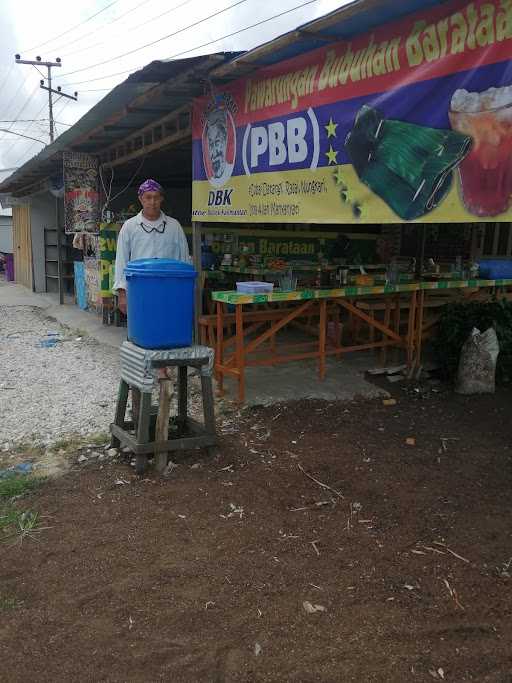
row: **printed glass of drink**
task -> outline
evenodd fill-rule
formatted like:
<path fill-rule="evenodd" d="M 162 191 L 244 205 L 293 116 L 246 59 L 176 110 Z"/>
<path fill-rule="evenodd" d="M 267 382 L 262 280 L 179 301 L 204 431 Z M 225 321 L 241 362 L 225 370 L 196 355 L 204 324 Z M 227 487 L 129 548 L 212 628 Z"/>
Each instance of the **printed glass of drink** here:
<path fill-rule="evenodd" d="M 459 167 L 463 201 L 468 211 L 478 216 L 496 216 L 510 209 L 512 196 L 512 86 L 503 88 L 492 88 L 484 93 L 469 93 L 465 91 L 458 91 L 454 94 L 449 115 L 452 129 L 472 137 L 473 141 L 472 149 Z"/>

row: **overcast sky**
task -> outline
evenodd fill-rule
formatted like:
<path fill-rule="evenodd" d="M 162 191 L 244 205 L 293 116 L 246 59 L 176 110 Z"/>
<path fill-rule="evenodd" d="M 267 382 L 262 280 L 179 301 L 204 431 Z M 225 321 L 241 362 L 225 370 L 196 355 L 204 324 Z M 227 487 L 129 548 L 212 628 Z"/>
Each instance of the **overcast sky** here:
<path fill-rule="evenodd" d="M 154 60 L 184 57 L 220 51 L 244 50 L 253 47 L 346 4 L 350 0 L 318 0 L 235 36 L 217 39 L 303 4 L 307 0 L 200 0 L 53 0 L 45 3 L 38 0 L 0 0 L 0 128 L 15 131 L 48 143 L 48 93 L 39 88 L 40 75 L 33 66 L 14 64 L 14 54 L 19 53 L 24 59 L 35 59 L 38 54 L 46 61 L 61 57 L 63 66 L 53 69 L 55 87 L 60 84 L 65 92 L 79 91 L 79 102 L 61 98 L 54 106 L 57 134 L 61 133 L 82 116 L 112 89 L 132 72 Z M 12 171 L 3 170 L 21 165 L 43 148 L 43 144 L 0 131 L 0 180 L 6 178 Z M 154 41 L 154 45 L 138 49 Z M 186 28 L 196 22 L 202 22 L 193 27 Z M 120 56 L 133 50 L 132 55 Z"/>

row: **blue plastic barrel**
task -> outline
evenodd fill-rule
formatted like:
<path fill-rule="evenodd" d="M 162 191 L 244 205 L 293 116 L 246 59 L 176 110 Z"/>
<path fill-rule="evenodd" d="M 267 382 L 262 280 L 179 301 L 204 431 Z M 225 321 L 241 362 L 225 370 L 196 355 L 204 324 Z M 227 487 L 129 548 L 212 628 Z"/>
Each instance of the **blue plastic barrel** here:
<path fill-rule="evenodd" d="M 486 279 L 503 279 L 512 278 L 512 260 L 508 259 L 483 259 L 478 261 L 479 265 L 479 277 Z"/>
<path fill-rule="evenodd" d="M 138 259 L 128 263 L 125 269 L 127 284 L 128 330 L 128 339 L 135 344 L 144 348 L 157 349 L 184 347 L 191 345 L 194 314 L 194 285 L 197 274 L 192 265 L 172 259 Z"/>

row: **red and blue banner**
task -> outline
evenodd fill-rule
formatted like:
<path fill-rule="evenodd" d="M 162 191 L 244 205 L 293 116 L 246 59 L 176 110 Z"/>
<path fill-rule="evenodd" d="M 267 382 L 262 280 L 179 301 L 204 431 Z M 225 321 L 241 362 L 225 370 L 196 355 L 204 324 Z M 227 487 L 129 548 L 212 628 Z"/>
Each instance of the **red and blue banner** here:
<path fill-rule="evenodd" d="M 347 42 L 331 43 L 320 49 L 258 71 L 194 102 L 193 114 L 193 220 L 208 222 L 357 223 L 512 221 L 512 0 L 455 0 L 430 11 L 418 13 Z"/>

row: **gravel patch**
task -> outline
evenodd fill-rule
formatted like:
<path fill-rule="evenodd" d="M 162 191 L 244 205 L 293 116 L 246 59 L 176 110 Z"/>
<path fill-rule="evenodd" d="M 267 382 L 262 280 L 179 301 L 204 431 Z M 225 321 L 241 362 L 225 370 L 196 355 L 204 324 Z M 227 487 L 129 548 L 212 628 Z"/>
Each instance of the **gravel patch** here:
<path fill-rule="evenodd" d="M 22 443 L 37 446 L 46 446 L 72 435 L 89 435 L 108 431 L 108 425 L 112 421 L 119 379 L 119 355 L 117 350 L 100 344 L 87 336 L 81 337 L 73 331 L 46 317 L 39 308 L 23 306 L 0 306 L 0 446 L 0 450 L 7 451 Z"/>

